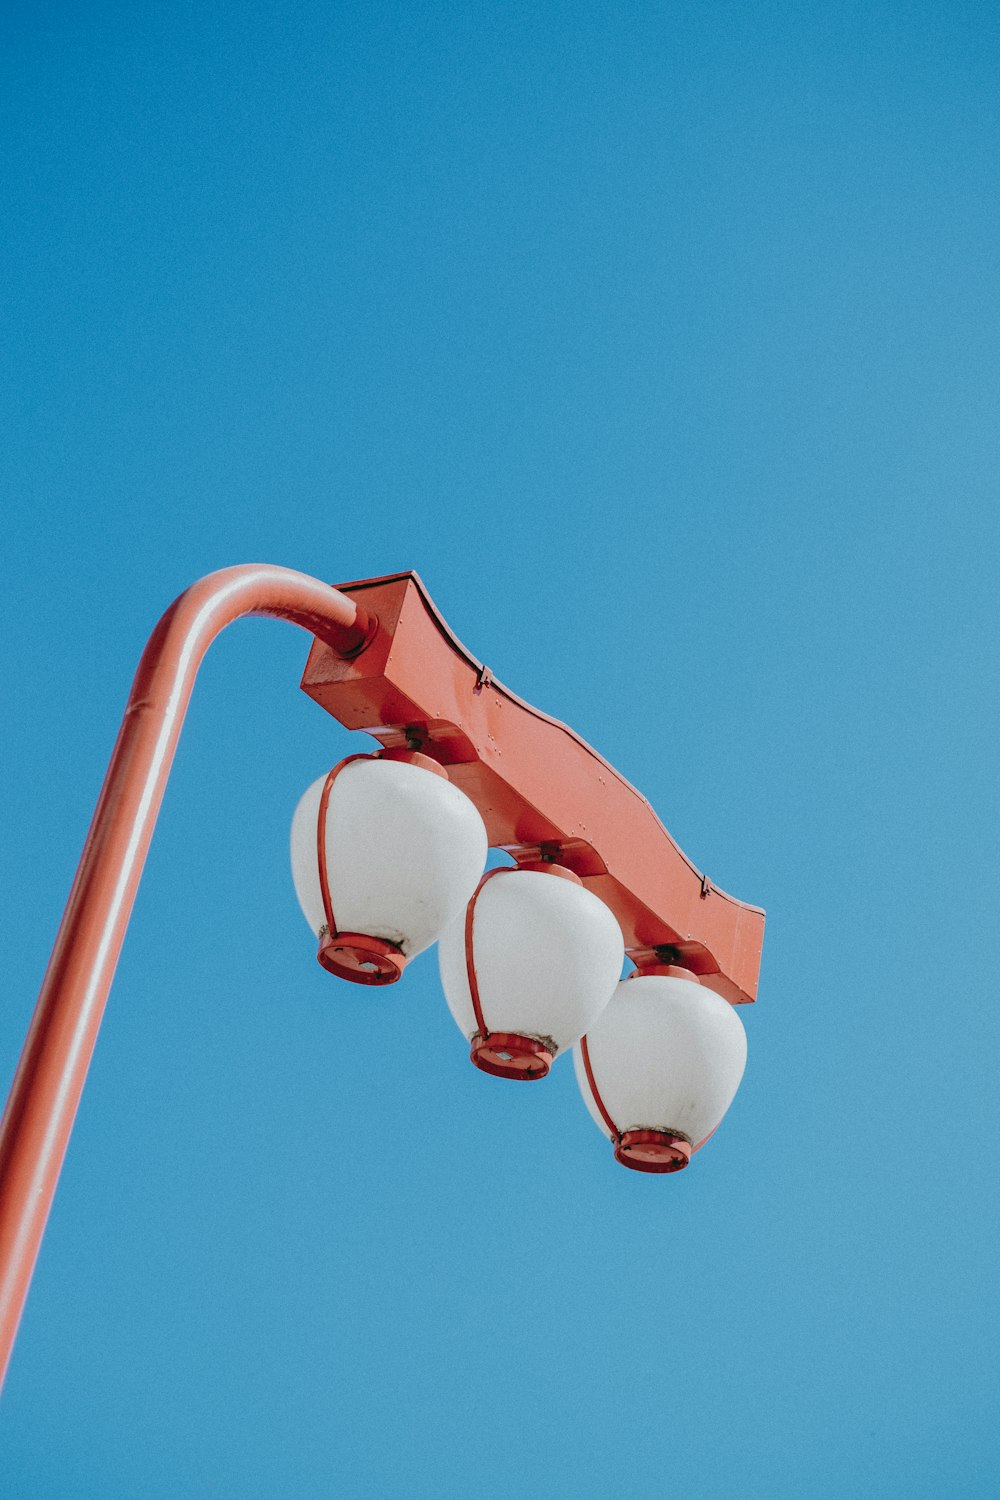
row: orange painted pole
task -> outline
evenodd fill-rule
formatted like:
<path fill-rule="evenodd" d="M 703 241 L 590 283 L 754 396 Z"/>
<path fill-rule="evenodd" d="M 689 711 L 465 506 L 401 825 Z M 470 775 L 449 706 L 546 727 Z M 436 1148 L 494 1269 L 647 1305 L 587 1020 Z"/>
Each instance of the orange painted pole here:
<path fill-rule="evenodd" d="M 131 911 L 198 668 L 211 642 L 229 623 L 245 615 L 272 615 L 295 623 L 347 656 L 364 646 L 370 625 L 365 610 L 336 589 L 304 574 L 269 565 L 245 565 L 212 573 L 182 594 L 162 617 L 143 652 L 0 1127 L 0 1381 L 5 1373 Z"/>

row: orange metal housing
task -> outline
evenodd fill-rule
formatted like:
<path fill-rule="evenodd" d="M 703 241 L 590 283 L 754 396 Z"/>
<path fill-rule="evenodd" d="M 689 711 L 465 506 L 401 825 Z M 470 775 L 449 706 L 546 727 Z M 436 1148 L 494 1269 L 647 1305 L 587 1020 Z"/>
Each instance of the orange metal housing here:
<path fill-rule="evenodd" d="M 734 1004 L 756 998 L 765 913 L 722 893 L 685 857 L 643 796 L 569 728 L 527 704 L 498 682 L 449 630 L 416 573 L 408 572 L 337 586 L 378 622 L 362 652 L 348 659 L 318 640 L 311 650 L 302 681 L 303 690 L 347 728 L 369 732 L 387 748 L 416 750 L 447 767 L 449 778 L 472 798 L 485 822 L 491 846 L 508 850 L 520 865 L 551 859 L 570 869 L 612 909 L 622 929 L 628 954 L 640 969 L 673 960 Z"/>

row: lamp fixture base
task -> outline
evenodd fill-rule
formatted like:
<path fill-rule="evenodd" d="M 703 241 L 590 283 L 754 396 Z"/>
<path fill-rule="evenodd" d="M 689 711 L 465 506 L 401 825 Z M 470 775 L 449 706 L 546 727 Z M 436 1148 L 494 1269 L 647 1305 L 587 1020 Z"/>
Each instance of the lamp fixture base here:
<path fill-rule="evenodd" d="M 517 1034 L 493 1032 L 487 1037 L 477 1034 L 472 1043 L 470 1057 L 474 1065 L 482 1071 L 494 1076 L 516 1080 L 529 1081 L 547 1076 L 555 1054 L 537 1039 Z"/>
<path fill-rule="evenodd" d="M 338 977 L 354 983 L 369 985 L 388 985 L 400 980 L 406 957 L 390 943 L 382 939 L 362 934 L 340 932 L 331 937 L 326 932 L 320 940 L 317 958 L 322 967 Z"/>
<path fill-rule="evenodd" d="M 666 1173 L 678 1171 L 688 1166 L 693 1146 L 686 1138 L 663 1131 L 638 1129 L 623 1132 L 615 1149 L 615 1159 L 623 1165 L 637 1171 L 653 1173 Z"/>

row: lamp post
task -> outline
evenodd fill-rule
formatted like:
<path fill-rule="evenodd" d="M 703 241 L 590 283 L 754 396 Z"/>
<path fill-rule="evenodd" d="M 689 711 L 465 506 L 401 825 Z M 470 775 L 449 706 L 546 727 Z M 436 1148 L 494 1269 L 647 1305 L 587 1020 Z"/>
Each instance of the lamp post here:
<path fill-rule="evenodd" d="M 160 619 L 143 653 L 0 1127 L 0 1379 L 5 1372 L 193 684 L 205 651 L 225 626 L 247 614 L 288 619 L 314 636 L 301 686 L 347 728 L 364 730 L 382 745 L 374 756 L 350 757 L 308 789 L 293 823 L 293 875 L 304 912 L 318 939 L 320 963 L 339 977 L 374 985 L 398 981 L 408 958 L 440 937 L 442 978 L 450 1007 L 482 1071 L 523 1080 L 543 1078 L 557 1053 L 574 1045 L 584 1100 L 623 1164 L 654 1173 L 677 1170 L 718 1124 L 739 1083 L 746 1042 L 732 1006 L 755 999 L 765 915 L 722 893 L 686 859 L 642 796 L 570 730 L 516 698 L 456 640 L 412 572 L 333 587 L 305 575 L 269 565 L 246 565 L 211 574 L 184 592 Z M 481 874 L 487 845 L 507 850 L 517 868 Z M 618 985 L 623 951 L 636 975 Z"/>

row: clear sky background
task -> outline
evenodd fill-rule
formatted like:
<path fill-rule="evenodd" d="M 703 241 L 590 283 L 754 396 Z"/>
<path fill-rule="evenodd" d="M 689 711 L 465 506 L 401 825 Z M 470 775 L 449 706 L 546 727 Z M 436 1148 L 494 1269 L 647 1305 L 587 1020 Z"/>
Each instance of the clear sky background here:
<path fill-rule="evenodd" d="M 3 599 L 2 1075 L 12 1074 L 138 655 L 158 614 L 189 581 L 223 564 L 264 559 L 337 580 L 415 567 L 453 628 L 510 688 L 575 727 L 646 793 L 688 854 L 722 887 L 769 910 L 759 1004 L 744 1011 L 751 1062 L 728 1121 L 686 1174 L 655 1179 L 619 1169 L 580 1101 L 568 1060 L 529 1090 L 478 1075 L 441 998 L 433 953 L 384 994 L 339 984 L 320 970 L 287 873 L 287 825 L 302 789 L 341 755 L 363 747 L 296 689 L 307 641 L 277 622 L 242 622 L 215 646 L 200 679 L 51 1219 L 0 1413 L 0 1491 L 14 1500 L 325 1497 L 890 1497 L 995 1496 L 1000 1485 L 997 1355 L 997 689 L 1000 25 L 994 4 L 863 4 L 165 4 L 9 4 L 2 43 Z"/>

